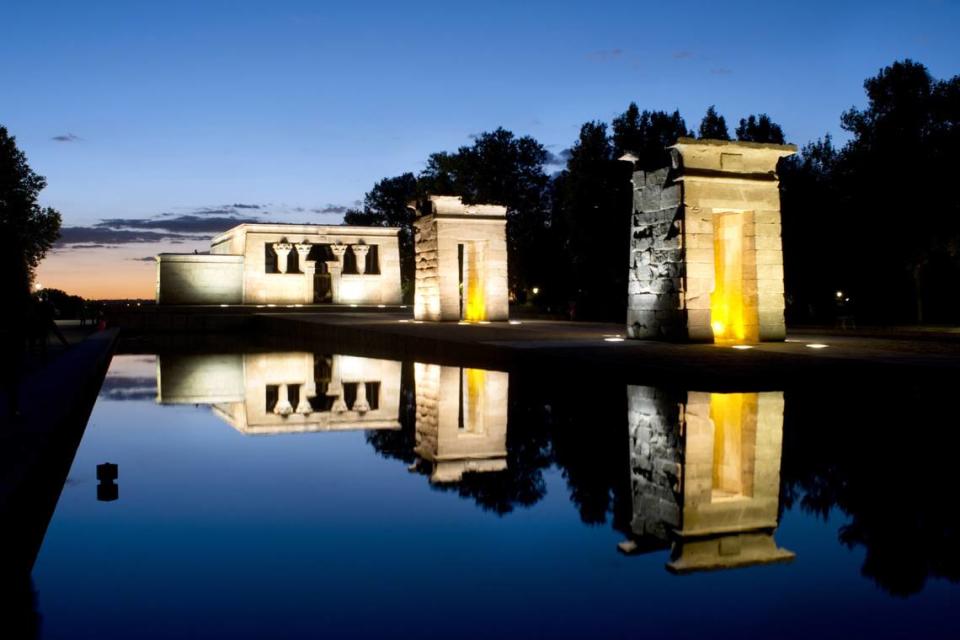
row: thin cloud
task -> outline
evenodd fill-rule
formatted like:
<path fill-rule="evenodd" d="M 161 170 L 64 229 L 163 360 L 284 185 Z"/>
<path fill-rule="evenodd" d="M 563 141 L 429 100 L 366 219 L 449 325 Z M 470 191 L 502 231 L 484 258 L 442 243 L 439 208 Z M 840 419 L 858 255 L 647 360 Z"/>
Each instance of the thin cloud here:
<path fill-rule="evenodd" d="M 345 213 L 348 209 L 348 207 L 341 205 L 328 204 L 323 207 L 315 208 L 311 209 L 311 212 L 321 214 L 341 214 Z"/>
<path fill-rule="evenodd" d="M 684 59 L 688 59 L 693 58 L 695 54 L 691 51 L 687 50 L 677 50 L 672 55 L 673 59 L 679 60 Z"/>
<path fill-rule="evenodd" d="M 93 245 L 118 245 L 122 244 L 162 242 L 174 239 L 185 240 L 196 240 L 207 239 L 208 235 L 188 236 L 166 232 L 143 230 L 101 228 L 95 227 L 63 227 L 56 247 L 67 248 L 93 248 Z"/>
<path fill-rule="evenodd" d="M 258 210 L 262 208 L 262 205 L 257 204 L 235 203 L 231 206 L 236 209 L 254 209 Z"/>
<path fill-rule="evenodd" d="M 219 233 L 227 230 L 239 224 L 260 222 L 252 218 L 246 219 L 227 216 L 220 217 L 186 214 L 174 217 L 144 219 L 140 218 L 112 218 L 102 220 L 92 226 L 102 229 L 162 230 L 177 234 Z"/>
<path fill-rule="evenodd" d="M 619 48 L 611 48 L 613 49 L 599 50 L 591 52 L 586 55 L 587 59 L 596 62 L 605 62 L 618 59 L 622 57 L 624 53 L 623 49 Z"/>
<path fill-rule="evenodd" d="M 710 69 L 710 75 L 729 75 L 733 73 L 732 69 L 726 68 L 719 67 L 721 68 L 714 68 Z"/>
<path fill-rule="evenodd" d="M 147 256 L 135 258 L 129 258 L 127 259 L 133 261 L 148 262 L 153 262 L 156 260 L 156 256 L 150 255 L 152 256 Z"/>
<path fill-rule="evenodd" d="M 72 133 L 67 133 L 56 135 L 51 137 L 51 140 L 59 142 L 74 142 L 81 141 L 82 138 Z"/>

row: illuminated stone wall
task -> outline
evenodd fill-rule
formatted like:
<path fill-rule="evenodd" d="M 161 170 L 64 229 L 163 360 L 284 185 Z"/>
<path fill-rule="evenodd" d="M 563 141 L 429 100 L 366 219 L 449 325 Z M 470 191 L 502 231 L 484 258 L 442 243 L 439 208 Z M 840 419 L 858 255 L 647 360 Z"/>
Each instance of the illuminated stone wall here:
<path fill-rule="evenodd" d="M 628 336 L 636 338 L 659 338 L 732 344 L 785 338 L 782 245 L 780 231 L 780 203 L 776 161 L 795 152 L 795 146 L 690 139 L 682 138 L 672 148 L 673 166 L 652 172 L 638 171 L 633 174 L 634 204 L 628 283 Z"/>
<path fill-rule="evenodd" d="M 159 254 L 157 258 L 157 275 L 156 298 L 158 304 L 241 304 L 243 297 L 243 260 L 241 256 L 222 255 L 169 254 Z"/>
<path fill-rule="evenodd" d="M 335 304 L 381 305 L 399 305 L 401 301 L 398 228 L 269 224 L 242 224 L 212 239 L 210 255 L 162 254 L 158 259 L 157 301 L 162 304 L 310 304 L 323 301 L 315 299 L 315 274 L 325 272 L 329 275 L 331 302 Z M 331 245 L 331 254 L 321 265 L 316 262 L 316 245 Z M 378 270 L 369 271 L 365 268 L 367 256 L 372 250 L 374 246 Z M 344 265 L 349 253 L 350 260 L 357 265 L 357 273 L 344 273 Z M 226 264 L 231 264 L 230 278 L 225 278 L 223 271 Z M 268 262 L 276 265 L 272 273 L 267 267 Z"/>
<path fill-rule="evenodd" d="M 415 319 L 438 321 L 504 321 L 508 319 L 508 302 L 506 228 L 506 207 L 491 205 L 465 205 L 455 196 L 430 196 L 421 211 L 417 211 L 415 247 L 416 257 L 415 302 L 414 309 Z M 461 261 L 462 265 L 463 309 L 461 313 Z"/>
<path fill-rule="evenodd" d="M 416 438 L 415 451 L 421 459 L 433 465 L 430 478 L 432 482 L 457 482 L 467 472 L 499 471 L 506 468 L 506 447 L 508 388 L 509 374 L 503 372 L 415 363 L 416 412 Z"/>

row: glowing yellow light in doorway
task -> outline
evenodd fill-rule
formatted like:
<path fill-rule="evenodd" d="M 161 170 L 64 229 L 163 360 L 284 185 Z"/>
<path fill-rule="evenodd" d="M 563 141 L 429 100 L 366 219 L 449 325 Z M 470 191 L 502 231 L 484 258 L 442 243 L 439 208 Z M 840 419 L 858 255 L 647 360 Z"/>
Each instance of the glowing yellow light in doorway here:
<path fill-rule="evenodd" d="M 464 320 L 468 322 L 478 322 L 486 320 L 486 313 L 485 294 L 483 278 L 483 268 L 484 264 L 481 247 L 474 243 L 464 245 L 464 275 L 466 294 L 464 309 Z"/>
<path fill-rule="evenodd" d="M 711 326 L 714 336 L 714 342 L 720 344 L 737 344 L 757 342 L 759 337 L 756 303 L 749 304 L 749 295 L 744 286 L 746 272 L 744 228 L 746 213 L 726 213 L 714 215 L 714 266 L 715 284 L 711 299 Z"/>

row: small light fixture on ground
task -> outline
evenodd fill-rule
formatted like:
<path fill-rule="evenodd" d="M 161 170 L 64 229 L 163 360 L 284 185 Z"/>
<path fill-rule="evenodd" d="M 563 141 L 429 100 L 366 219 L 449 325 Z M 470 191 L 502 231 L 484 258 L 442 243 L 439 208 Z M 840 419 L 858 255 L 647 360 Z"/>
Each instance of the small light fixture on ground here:
<path fill-rule="evenodd" d="M 742 350 L 748 350 L 753 348 L 753 346 L 751 345 L 745 345 L 742 344 L 738 345 L 733 345 L 732 347 L 733 349 Z"/>
<path fill-rule="evenodd" d="M 517 320 L 510 320 L 509 323 L 511 325 L 520 325 L 522 324 L 521 321 Z"/>
<path fill-rule="evenodd" d="M 624 337 L 620 335 L 616 334 L 612 334 L 610 335 L 605 335 L 603 339 L 608 342 L 624 342 Z"/>
<path fill-rule="evenodd" d="M 823 349 L 828 347 L 828 345 L 827 344 L 819 343 L 812 343 L 804 345 L 808 348 L 815 349 Z"/>

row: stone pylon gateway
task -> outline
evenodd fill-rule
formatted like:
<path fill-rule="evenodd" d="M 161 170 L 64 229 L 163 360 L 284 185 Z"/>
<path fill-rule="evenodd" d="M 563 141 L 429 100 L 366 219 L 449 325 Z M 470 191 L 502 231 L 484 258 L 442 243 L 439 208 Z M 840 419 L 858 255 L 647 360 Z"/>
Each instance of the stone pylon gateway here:
<path fill-rule="evenodd" d="M 785 339 L 783 269 L 777 161 L 796 152 L 796 146 L 681 138 L 671 147 L 672 165 L 653 171 L 637 171 L 633 173 L 634 197 L 628 283 L 627 329 L 629 337 L 740 344 Z"/>
<path fill-rule="evenodd" d="M 508 301 L 506 229 L 506 207 L 486 204 L 466 205 L 456 196 L 429 196 L 421 208 L 411 205 L 416 210 L 415 233 L 415 283 L 414 316 L 416 320 L 481 322 L 509 320 Z"/>

